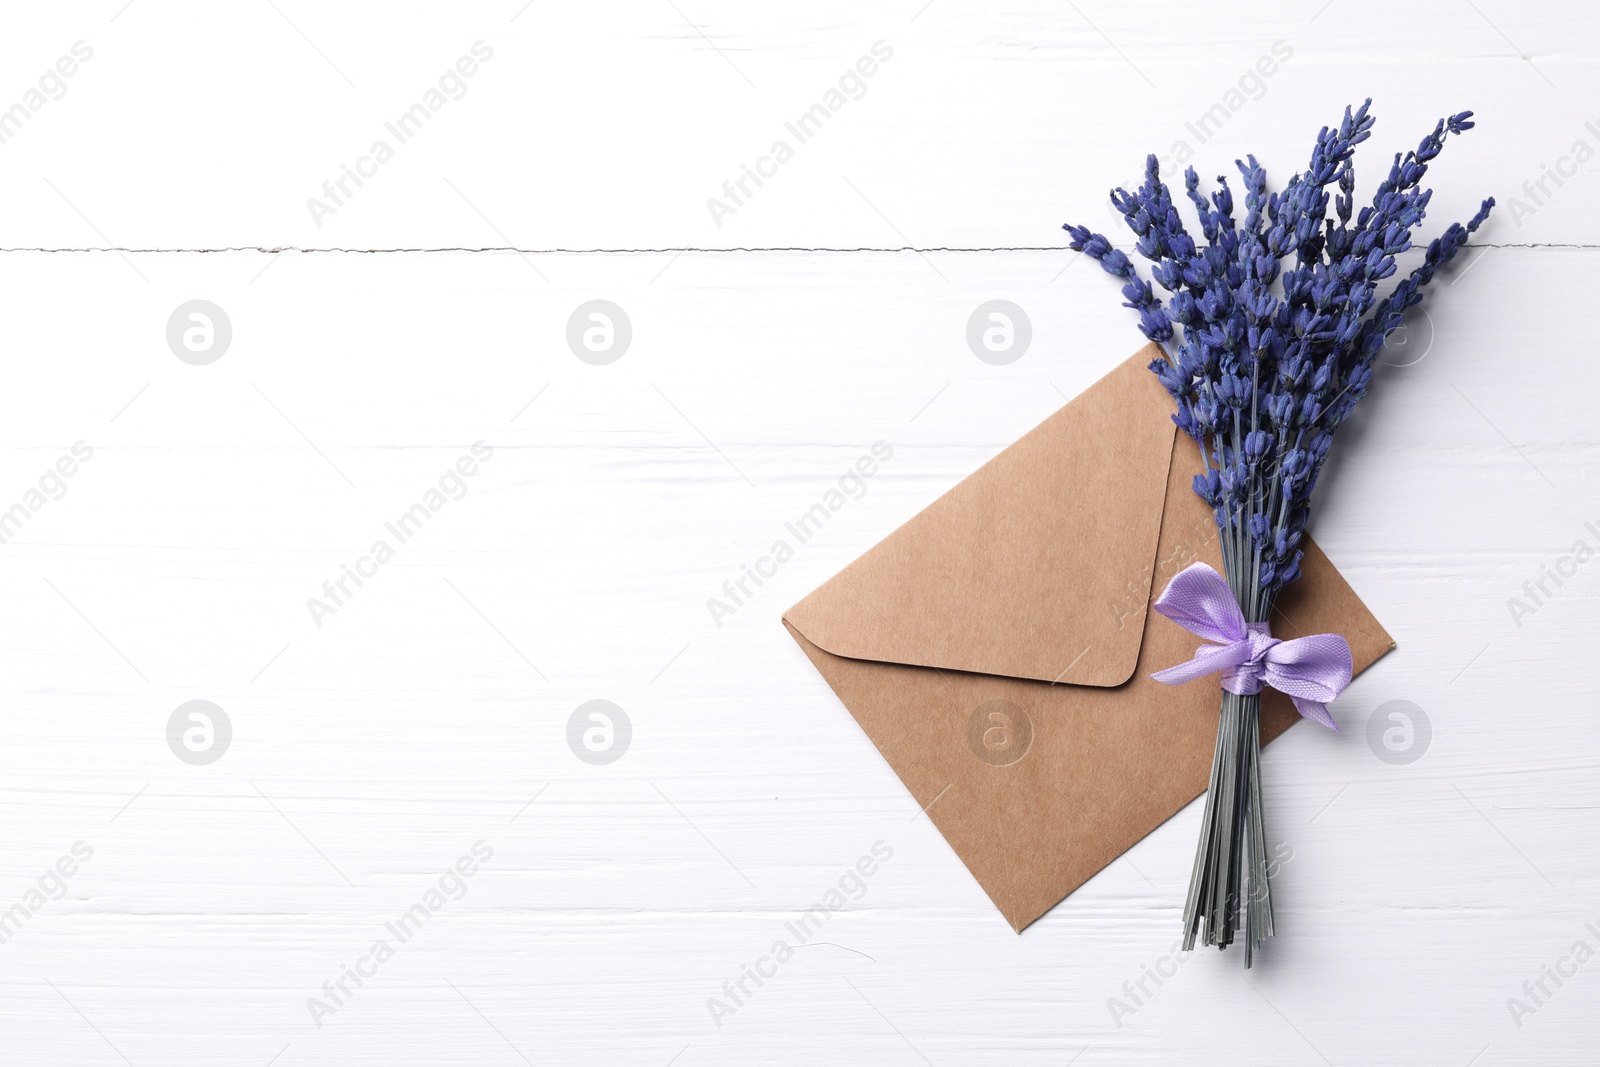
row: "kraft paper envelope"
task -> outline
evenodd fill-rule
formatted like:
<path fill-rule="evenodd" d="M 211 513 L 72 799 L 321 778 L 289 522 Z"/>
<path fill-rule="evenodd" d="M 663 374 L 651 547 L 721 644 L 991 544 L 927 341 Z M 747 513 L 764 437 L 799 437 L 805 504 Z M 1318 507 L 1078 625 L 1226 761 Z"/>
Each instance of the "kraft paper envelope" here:
<path fill-rule="evenodd" d="M 783 623 L 1013 927 L 1021 931 L 1207 788 L 1221 698 L 1217 681 L 1164 687 L 1148 674 L 1190 659 L 1200 640 L 1148 608 L 1173 575 L 1198 558 L 1221 570 L 1219 541 L 1211 511 L 1191 490 L 1201 466 L 1197 445 L 1171 422 L 1172 401 L 1146 366 L 1160 351 L 1148 345 L 786 612 Z M 1281 639 L 1332 631 L 1348 639 L 1358 674 L 1395 644 L 1318 548 L 1306 540 L 1302 577 L 1285 591 L 1271 626 Z M 1286 696 L 1268 688 L 1261 703 L 1262 741 L 1274 739 L 1298 718 Z"/>

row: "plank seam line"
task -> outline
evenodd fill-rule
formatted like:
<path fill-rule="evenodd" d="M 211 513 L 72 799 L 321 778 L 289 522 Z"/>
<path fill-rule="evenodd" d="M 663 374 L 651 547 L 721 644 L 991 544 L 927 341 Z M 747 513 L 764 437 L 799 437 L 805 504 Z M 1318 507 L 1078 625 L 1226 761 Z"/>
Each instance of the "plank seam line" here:
<path fill-rule="evenodd" d="M 595 254 L 607 255 L 688 253 L 703 254 L 817 253 L 823 254 L 1065 252 L 1070 250 L 1062 246 L 868 246 L 846 247 L 824 246 L 741 246 L 722 248 L 678 246 L 624 248 L 521 248 L 510 246 L 431 246 L 378 248 L 241 245 L 235 246 L 165 248 L 113 246 L 57 247 L 32 246 L 0 247 L 0 253 L 77 254 L 106 253 L 137 254 L 198 254 L 243 253 L 356 254 L 362 255 L 454 253 L 476 254 L 503 253 L 523 255 Z M 1527 243 L 1485 243 L 1471 243 L 1467 248 L 1598 250 L 1600 243 L 1531 242 Z"/>

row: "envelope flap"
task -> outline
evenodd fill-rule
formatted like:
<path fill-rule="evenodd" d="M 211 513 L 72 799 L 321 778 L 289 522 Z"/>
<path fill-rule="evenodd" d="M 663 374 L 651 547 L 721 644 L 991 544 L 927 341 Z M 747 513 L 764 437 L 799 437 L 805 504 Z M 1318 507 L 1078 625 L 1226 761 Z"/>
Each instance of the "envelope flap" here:
<path fill-rule="evenodd" d="M 1137 662 L 1156 558 L 1174 437 L 1170 400 L 1146 366 L 1161 353 L 1151 344 L 1122 364 L 791 608 L 784 619 L 821 649 L 839 656 L 1063 683 L 1114 687 L 1130 679 Z"/>

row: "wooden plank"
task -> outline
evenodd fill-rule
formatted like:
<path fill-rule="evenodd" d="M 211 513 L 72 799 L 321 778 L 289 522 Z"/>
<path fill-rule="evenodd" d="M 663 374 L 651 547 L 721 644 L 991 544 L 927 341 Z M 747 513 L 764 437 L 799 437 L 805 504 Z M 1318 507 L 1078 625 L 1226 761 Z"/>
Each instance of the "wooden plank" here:
<path fill-rule="evenodd" d="M 1062 246 L 1066 219 L 1106 223 L 1105 189 L 1138 179 L 1147 152 L 1192 160 L 1207 180 L 1254 151 L 1280 183 L 1305 162 L 1317 128 L 1369 93 L 1381 119 L 1362 172 L 1364 191 L 1444 113 L 1475 107 L 1483 127 L 1449 148 L 1437 181 L 1439 222 L 1467 216 L 1486 194 L 1508 200 L 1488 240 L 1514 243 L 1596 241 L 1593 156 L 1600 144 L 1593 99 L 1600 14 L 1585 4 L 1415 3 L 1393 33 L 1377 32 L 1387 9 L 1363 0 L 1233 4 L 1225 17 L 1201 5 L 1165 3 L 1144 11 L 1099 1 L 1066 8 L 915 0 L 866 13 L 837 0 L 790 11 L 728 3 L 559 5 L 500 2 L 321 9 L 293 2 L 242 8 L 107 0 L 92 11 L 46 8 L 22 12 L 0 51 L 16 102 L 80 40 L 94 54 L 13 120 L 0 179 L 5 247 L 213 248 L 225 246 L 619 248 Z M 817 106 L 816 130 L 795 124 Z M 415 104 L 427 118 L 398 125 Z"/>
<path fill-rule="evenodd" d="M 1594 250 L 1488 249 L 1449 285 L 1395 353 L 1327 479 L 1316 535 L 1401 645 L 1336 704 L 1342 737 L 1299 726 L 1266 755 L 1271 835 L 1293 851 L 1277 878 L 1281 936 L 1246 984 L 1233 955 L 1168 960 L 1198 821 L 1191 807 L 1017 938 L 776 624 L 780 611 L 1122 358 L 1140 342 L 1108 279 L 1058 253 L 562 255 L 1 255 L 10 381 L 0 400 L 0 507 L 20 501 L 79 439 L 94 451 L 0 549 L 6 742 L 0 749 L 2 907 L 21 900 L 77 840 L 94 851 L 0 951 L 7 1050 L 20 1061 L 180 1063 L 602 1062 L 706 1064 L 764 1062 L 1102 1063 L 1471 1062 L 1583 1063 L 1593 1039 L 1589 966 L 1516 1025 L 1506 1003 L 1594 933 L 1595 690 L 1585 671 L 1600 607 L 1587 563 L 1518 624 L 1507 607 L 1600 524 L 1591 484 L 1599 438 L 1587 398 L 1588 349 L 1571 341 L 1566 295 L 1600 283 Z M 705 606 L 879 439 L 895 454 L 828 526 L 718 627 Z M 847 910 L 716 1025 L 707 1006 L 880 840 L 894 851 Z M 494 454 L 318 626 L 308 606 L 481 440 Z M 567 746 L 569 717 L 593 699 L 613 700 L 632 720 L 631 748 L 611 765 L 582 763 Z M 179 705 L 199 698 L 224 708 L 234 734 L 221 760 L 193 767 L 168 748 L 167 722 Z M 1004 367 L 977 359 L 964 334 L 977 305 L 998 297 L 1026 309 L 1031 347 Z M 198 297 L 226 310 L 230 348 L 203 367 L 176 359 L 164 334 L 172 310 Z M 599 297 L 627 310 L 631 346 L 607 366 L 579 360 L 564 337 L 573 310 Z M 1385 763 L 1368 744 L 1367 720 L 1397 699 L 1424 709 L 1433 737 L 1419 762 Z M 494 852 L 404 945 L 386 931 L 481 839 Z M 316 1027 L 307 1004 L 381 939 L 397 952 Z"/>

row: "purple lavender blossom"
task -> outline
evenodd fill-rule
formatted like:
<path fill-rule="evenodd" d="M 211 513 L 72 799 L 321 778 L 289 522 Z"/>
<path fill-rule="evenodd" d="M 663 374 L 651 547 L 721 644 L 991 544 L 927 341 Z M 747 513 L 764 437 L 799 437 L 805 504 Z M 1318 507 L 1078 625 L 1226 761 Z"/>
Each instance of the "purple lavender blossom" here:
<path fill-rule="evenodd" d="M 1430 244 L 1421 264 L 1380 299 L 1379 286 L 1397 272 L 1397 257 L 1409 250 L 1432 193 L 1419 185 L 1449 136 L 1472 128 L 1471 111 L 1443 118 L 1414 151 L 1396 157 L 1369 205 L 1355 208 L 1353 154 L 1373 127 L 1369 100 L 1319 132 L 1308 167 L 1279 192 L 1268 192 L 1265 173 L 1253 156 L 1239 162 L 1246 217 L 1236 222 L 1234 196 L 1224 177 L 1208 198 L 1193 167 L 1185 173 L 1185 190 L 1207 244 L 1198 246 L 1186 229 L 1152 155 L 1141 188 L 1110 194 L 1134 234 L 1136 251 L 1150 262 L 1154 285 L 1141 278 L 1133 262 L 1101 235 L 1069 223 L 1070 246 L 1091 256 L 1122 282 L 1125 305 L 1137 312 L 1141 331 L 1165 353 L 1150 366 L 1175 400 L 1177 425 L 1200 443 L 1207 467 L 1194 489 L 1215 511 L 1229 579 L 1250 621 L 1265 620 L 1280 589 L 1298 577 L 1310 500 L 1335 431 L 1365 394 L 1385 338 L 1417 303 L 1437 271 L 1450 263 L 1490 213 L 1492 197 L 1466 225 L 1454 224 Z"/>

